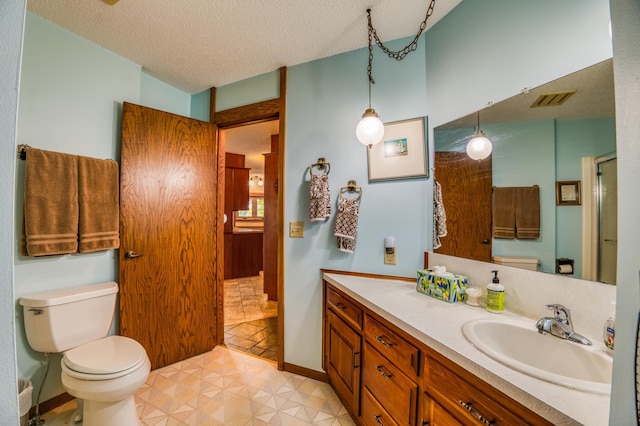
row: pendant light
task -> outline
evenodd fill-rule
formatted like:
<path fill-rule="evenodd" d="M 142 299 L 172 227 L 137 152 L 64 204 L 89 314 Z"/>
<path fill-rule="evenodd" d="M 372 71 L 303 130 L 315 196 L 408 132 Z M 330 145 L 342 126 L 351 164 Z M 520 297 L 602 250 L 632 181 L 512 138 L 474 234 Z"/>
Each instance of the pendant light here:
<path fill-rule="evenodd" d="M 477 128 L 473 134 L 471 138 L 467 144 L 466 149 L 467 154 L 471 159 L 478 160 L 482 160 L 486 158 L 491 154 L 492 150 L 492 143 L 480 128 L 479 111 L 477 113 Z"/>
<path fill-rule="evenodd" d="M 372 46 L 374 38 L 376 43 L 388 57 L 401 61 L 409 53 L 416 50 L 418 39 L 426 27 L 427 19 L 432 15 L 435 4 L 435 0 L 431 0 L 424 19 L 420 26 L 418 33 L 410 44 L 398 51 L 391 51 L 382 43 L 373 26 L 371 16 L 371 9 L 367 9 L 368 35 L 368 47 L 369 53 L 367 73 L 369 90 L 368 92 L 369 104 L 356 128 L 356 135 L 359 142 L 371 148 L 374 145 L 382 141 L 384 134 L 384 125 L 376 112 L 371 106 L 371 87 L 375 82 L 372 76 L 372 63 L 373 59 Z"/>

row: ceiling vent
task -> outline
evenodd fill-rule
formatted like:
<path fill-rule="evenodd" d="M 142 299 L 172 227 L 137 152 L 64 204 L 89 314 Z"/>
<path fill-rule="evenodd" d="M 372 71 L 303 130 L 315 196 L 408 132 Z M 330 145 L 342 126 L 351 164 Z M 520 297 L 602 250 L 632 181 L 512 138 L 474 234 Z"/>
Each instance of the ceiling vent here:
<path fill-rule="evenodd" d="M 530 107 L 531 108 L 557 106 L 561 105 L 569 99 L 572 95 L 576 93 L 576 89 L 572 91 L 557 92 L 540 95 L 533 103 Z"/>

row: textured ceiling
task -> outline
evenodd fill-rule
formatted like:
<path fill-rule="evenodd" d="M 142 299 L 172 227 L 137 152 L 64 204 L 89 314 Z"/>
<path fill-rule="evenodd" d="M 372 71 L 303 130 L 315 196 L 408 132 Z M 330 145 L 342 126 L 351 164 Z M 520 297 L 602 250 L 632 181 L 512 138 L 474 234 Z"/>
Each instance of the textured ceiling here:
<path fill-rule="evenodd" d="M 28 0 L 27 5 L 30 11 L 122 56 L 142 66 L 146 72 L 171 85 L 192 94 L 272 71 L 284 66 L 291 66 L 367 46 L 366 9 L 371 7 L 373 22 L 379 37 L 384 41 L 415 35 L 426 12 L 429 0 L 266 0 L 260 1 L 238 0 L 121 0 L 111 7 L 101 0 Z M 427 28 L 432 26 L 462 0 L 437 0 Z"/>

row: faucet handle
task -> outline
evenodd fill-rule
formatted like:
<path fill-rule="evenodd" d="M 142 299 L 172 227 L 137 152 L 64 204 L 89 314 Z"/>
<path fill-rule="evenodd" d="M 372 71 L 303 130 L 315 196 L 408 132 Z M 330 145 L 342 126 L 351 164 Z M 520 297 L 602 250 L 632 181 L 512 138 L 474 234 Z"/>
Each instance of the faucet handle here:
<path fill-rule="evenodd" d="M 560 304 L 548 304 L 544 305 L 549 309 L 554 311 L 554 317 L 560 321 L 561 321 L 568 325 L 570 324 L 570 310 L 564 306 Z"/>

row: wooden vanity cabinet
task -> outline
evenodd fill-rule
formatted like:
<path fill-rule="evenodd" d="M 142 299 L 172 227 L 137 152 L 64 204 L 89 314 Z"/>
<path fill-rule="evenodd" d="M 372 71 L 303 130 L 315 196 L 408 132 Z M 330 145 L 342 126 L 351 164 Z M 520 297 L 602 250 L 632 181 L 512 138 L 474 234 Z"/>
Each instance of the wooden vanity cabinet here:
<path fill-rule="evenodd" d="M 349 298 L 325 286 L 324 299 L 324 338 L 323 343 L 324 349 L 323 366 L 329 378 L 329 382 L 349 412 L 356 417 L 360 414 L 360 393 L 362 341 L 362 309 Z"/>
<path fill-rule="evenodd" d="M 349 412 L 358 424 L 375 426 L 384 425 L 434 426 L 465 425 L 551 425 L 551 423 L 402 330 L 368 309 L 330 284 L 324 282 L 324 309 L 323 366 L 329 377 L 329 381 Z"/>

